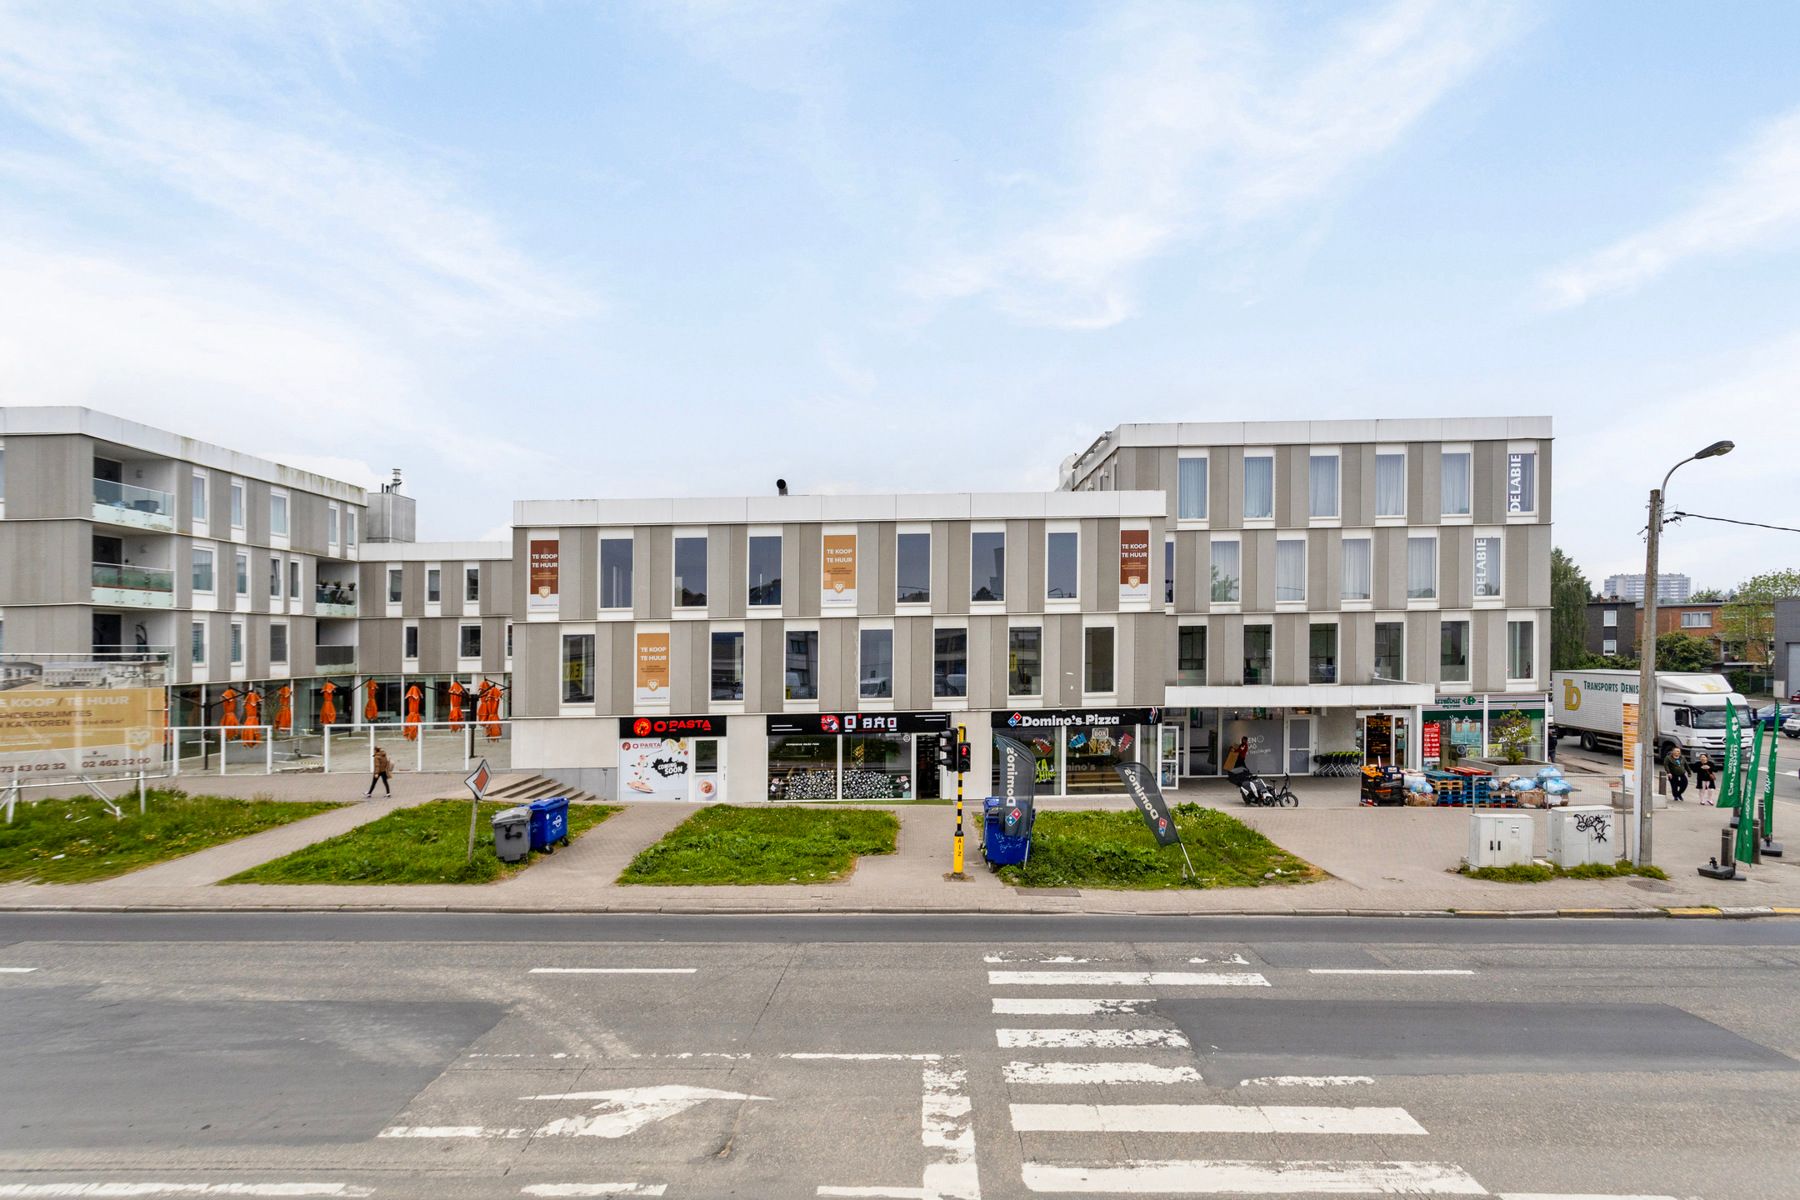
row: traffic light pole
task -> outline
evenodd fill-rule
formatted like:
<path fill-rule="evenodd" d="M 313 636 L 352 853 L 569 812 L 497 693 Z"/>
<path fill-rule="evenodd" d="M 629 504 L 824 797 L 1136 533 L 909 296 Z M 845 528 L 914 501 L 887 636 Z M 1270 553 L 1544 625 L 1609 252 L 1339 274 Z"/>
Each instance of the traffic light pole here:
<path fill-rule="evenodd" d="M 957 729 L 956 818 L 956 823 L 953 844 L 953 865 L 952 876 L 956 879 L 964 879 L 965 847 L 964 816 L 963 808 L 964 800 L 964 774 L 960 748 L 966 742 L 966 727 L 959 725 Z"/>

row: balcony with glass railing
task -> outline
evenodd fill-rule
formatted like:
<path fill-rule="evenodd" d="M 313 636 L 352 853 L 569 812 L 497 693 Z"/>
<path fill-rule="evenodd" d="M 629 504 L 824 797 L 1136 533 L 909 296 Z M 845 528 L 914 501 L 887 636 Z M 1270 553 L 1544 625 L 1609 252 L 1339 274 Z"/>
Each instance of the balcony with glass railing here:
<path fill-rule="evenodd" d="M 98 478 L 93 479 L 93 517 L 97 522 L 125 527 L 163 531 L 173 531 L 174 500 L 171 493 Z"/>
<path fill-rule="evenodd" d="M 357 614 L 357 591 L 355 583 L 345 583 L 321 580 L 315 587 L 315 615 L 322 617 L 354 618 Z"/>
<path fill-rule="evenodd" d="M 128 564 L 96 563 L 92 564 L 92 599 L 97 604 L 160 608 L 173 608 L 174 576 L 172 571 L 164 568 Z"/>
<path fill-rule="evenodd" d="M 334 674 L 349 673 L 355 671 L 357 647 L 353 645 L 316 645 L 315 650 L 315 666 L 319 674 Z"/>

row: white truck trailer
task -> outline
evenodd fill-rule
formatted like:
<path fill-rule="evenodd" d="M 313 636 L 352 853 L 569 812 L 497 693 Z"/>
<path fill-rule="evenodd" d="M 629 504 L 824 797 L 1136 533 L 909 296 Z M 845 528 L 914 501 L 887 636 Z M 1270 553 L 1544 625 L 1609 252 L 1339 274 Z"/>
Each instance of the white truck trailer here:
<path fill-rule="evenodd" d="M 1748 705 L 1721 674 L 1658 672 L 1657 758 L 1659 762 L 1678 744 L 1690 760 L 1705 752 L 1718 762 L 1724 748 L 1726 703 L 1731 703 L 1742 717 Z M 1555 697 L 1555 722 L 1562 737 L 1578 736 L 1583 749 L 1621 749 L 1623 737 L 1623 704 L 1638 702 L 1640 677 L 1637 671 L 1617 670 L 1553 671 L 1552 684 Z"/>

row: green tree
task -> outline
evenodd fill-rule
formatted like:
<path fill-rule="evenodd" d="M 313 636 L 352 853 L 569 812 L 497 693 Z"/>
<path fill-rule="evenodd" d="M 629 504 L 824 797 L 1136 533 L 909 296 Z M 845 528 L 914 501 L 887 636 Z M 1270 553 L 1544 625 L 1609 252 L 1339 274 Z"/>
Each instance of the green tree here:
<path fill-rule="evenodd" d="M 1591 595 L 1591 587 L 1579 567 L 1559 547 L 1553 550 L 1551 566 L 1552 627 L 1551 664 L 1553 670 L 1578 669 L 1586 663 L 1588 656 L 1585 646 L 1587 621 L 1587 605 Z"/>
<path fill-rule="evenodd" d="M 1722 602 L 1727 598 L 1722 591 L 1716 588 L 1710 588 L 1697 591 L 1691 593 L 1689 598 L 1690 602 Z"/>
<path fill-rule="evenodd" d="M 1732 599 L 1720 609 L 1722 633 L 1728 649 L 1736 651 L 1744 661 L 1767 663 L 1773 637 L 1774 603 L 1777 599 L 1800 597 L 1800 571 L 1792 568 L 1767 572 L 1754 576 L 1738 586 Z"/>
<path fill-rule="evenodd" d="M 1718 654 L 1710 641 L 1677 631 L 1659 635 L 1657 639 L 1657 667 L 1659 671 L 1700 672 L 1714 670 L 1718 664 Z"/>

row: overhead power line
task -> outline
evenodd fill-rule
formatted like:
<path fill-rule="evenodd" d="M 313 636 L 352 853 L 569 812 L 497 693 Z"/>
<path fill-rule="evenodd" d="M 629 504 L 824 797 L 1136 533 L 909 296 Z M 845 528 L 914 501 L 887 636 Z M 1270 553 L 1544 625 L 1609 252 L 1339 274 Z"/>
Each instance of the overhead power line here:
<path fill-rule="evenodd" d="M 1800 533 L 1800 528 L 1790 527 L 1736 519 L 1719 517 L 1673 510 L 1666 519 L 1671 520 L 1690 517 L 1697 519 L 1761 528 L 1778 531 Z"/>

